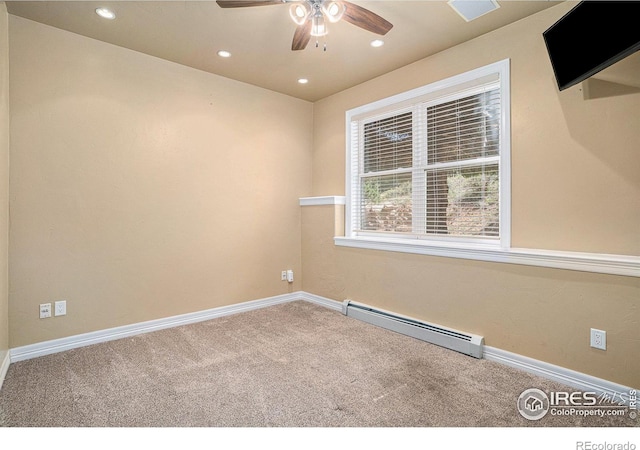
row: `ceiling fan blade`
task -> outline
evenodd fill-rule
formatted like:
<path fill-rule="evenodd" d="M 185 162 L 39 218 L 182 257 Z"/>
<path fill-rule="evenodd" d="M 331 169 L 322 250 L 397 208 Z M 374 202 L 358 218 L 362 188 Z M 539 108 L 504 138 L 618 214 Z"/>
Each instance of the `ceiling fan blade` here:
<path fill-rule="evenodd" d="M 380 35 L 385 35 L 393 26 L 391 23 L 378 15 L 362 7 L 347 1 L 342 2 L 345 6 L 345 11 L 342 19 L 356 26 Z"/>
<path fill-rule="evenodd" d="M 297 27 L 293 38 L 292 45 L 291 49 L 295 51 L 305 49 L 311 37 L 310 33 L 311 31 L 312 24 L 310 20 L 306 20 L 305 23 Z"/>
<path fill-rule="evenodd" d="M 225 8 L 232 8 L 247 7 L 262 6 L 280 4 L 285 2 L 282 0 L 217 0 L 216 2 L 220 7 Z"/>

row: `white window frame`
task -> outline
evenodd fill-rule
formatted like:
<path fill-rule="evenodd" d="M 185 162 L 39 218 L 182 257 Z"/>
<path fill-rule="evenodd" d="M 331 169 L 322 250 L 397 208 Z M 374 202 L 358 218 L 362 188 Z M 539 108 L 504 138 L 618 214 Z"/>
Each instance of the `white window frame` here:
<path fill-rule="evenodd" d="M 465 257 L 473 259 L 486 259 L 473 256 L 477 252 L 509 249 L 511 245 L 511 167 L 510 160 L 511 142 L 510 119 L 510 83 L 509 58 L 501 61 L 455 76 L 347 111 L 346 116 L 346 183 L 345 234 L 344 238 L 336 237 L 336 244 L 355 247 L 426 254 L 440 256 Z M 500 176 L 500 238 L 490 240 L 465 237 L 456 237 L 383 235 L 375 232 L 355 232 L 357 218 L 353 214 L 360 182 L 358 162 L 361 156 L 352 155 L 352 123 L 362 117 L 372 116 L 421 101 L 429 101 L 449 97 L 476 87 L 495 77 L 500 87 L 501 97 L 500 148 L 499 154 Z"/>
<path fill-rule="evenodd" d="M 640 278 L 640 256 L 579 252 L 511 247 L 511 178 L 510 81 L 509 58 L 496 63 L 413 90 L 350 110 L 346 115 L 346 197 L 301 198 L 301 206 L 324 205 L 345 205 L 345 236 L 334 236 L 335 246 L 407 253 L 532 266 L 635 277 Z M 473 80 L 498 73 L 501 85 L 502 109 L 500 163 L 501 176 L 500 181 L 500 240 L 498 245 L 462 239 L 413 239 L 375 235 L 367 236 L 353 234 L 352 219 L 352 167 L 350 134 L 352 121 L 359 115 L 381 113 L 386 109 L 397 109 L 404 103 L 408 105 L 417 97 L 447 95 L 468 85 L 473 86 Z"/>

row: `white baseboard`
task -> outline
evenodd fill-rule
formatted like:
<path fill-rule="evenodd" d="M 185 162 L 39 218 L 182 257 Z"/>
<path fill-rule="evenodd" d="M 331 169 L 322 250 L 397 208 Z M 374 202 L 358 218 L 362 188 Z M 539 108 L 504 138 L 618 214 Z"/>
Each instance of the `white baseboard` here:
<path fill-rule="evenodd" d="M 630 392 L 632 388 L 555 365 L 503 350 L 492 347 L 484 346 L 484 358 L 508 366 L 536 375 L 549 380 L 555 381 L 570 387 L 578 389 L 584 392 L 594 392 L 600 395 L 606 395 L 618 401 L 623 400 L 628 401 Z M 615 392 L 616 396 L 612 397 Z"/>
<path fill-rule="evenodd" d="M 331 299 L 302 291 L 292 293 L 186 314 L 67 337 L 11 349 L 0 364 L 0 389 L 10 362 L 15 362 L 99 343 L 173 327 L 194 323 L 298 300 L 304 300 L 337 311 L 342 312 L 342 303 Z M 580 390 L 610 395 L 617 393 L 627 399 L 631 388 L 599 378 L 496 348 L 484 346 L 484 358 L 540 376 Z"/>
<path fill-rule="evenodd" d="M 302 299 L 299 291 L 291 294 L 286 294 L 202 311 L 180 315 L 118 327 L 33 344 L 15 348 L 10 350 L 10 362 L 15 362 L 86 346 L 178 326 L 185 325 L 257 309 Z"/>
<path fill-rule="evenodd" d="M 10 357 L 10 353 L 8 350 L 4 355 L 4 356 L 0 362 L 0 389 L 1 389 L 8 370 L 11 361 Z"/>
<path fill-rule="evenodd" d="M 300 299 L 331 309 L 342 313 L 342 302 L 340 302 L 323 297 L 313 294 L 308 293 L 300 290 L 297 294 L 298 294 Z"/>

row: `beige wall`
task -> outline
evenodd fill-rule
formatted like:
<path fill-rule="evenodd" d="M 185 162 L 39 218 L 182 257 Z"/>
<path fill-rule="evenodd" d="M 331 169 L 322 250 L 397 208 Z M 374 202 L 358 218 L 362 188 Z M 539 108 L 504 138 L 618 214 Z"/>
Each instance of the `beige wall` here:
<path fill-rule="evenodd" d="M 640 150 L 640 93 L 585 100 L 581 85 L 558 92 L 541 34 L 573 5 L 563 4 L 328 98 L 314 104 L 313 194 L 318 195 L 344 195 L 345 163 L 345 112 L 349 109 L 506 58 L 511 58 L 512 132 L 512 241 L 513 247 L 635 255 L 640 255 Z M 333 207 L 304 207 L 303 212 L 303 290 L 339 300 L 348 298 L 484 336 L 488 345 L 628 385 L 640 386 L 640 360 L 632 355 L 640 353 L 640 279 L 569 271 L 335 247 L 331 241 L 336 219 Z M 606 352 L 589 348 L 589 328 L 606 329 L 608 348 Z"/>
<path fill-rule="evenodd" d="M 5 3 L 0 1 L 0 365 L 6 356 L 9 346 L 8 301 L 8 230 L 9 226 L 8 217 L 9 208 L 8 204 L 9 186 L 9 55 L 8 16 Z"/>
<path fill-rule="evenodd" d="M 523 247 L 639 255 L 640 171 L 638 94 L 585 100 L 579 86 L 558 94 L 540 34 L 568 8 L 562 5 L 314 104 L 308 103 L 10 16 L 12 233 L 10 241 L 11 283 L 9 318 L 11 347 L 284 293 L 300 289 L 339 300 L 349 298 L 485 336 L 486 344 L 628 385 L 640 386 L 638 354 L 640 280 L 634 278 L 336 247 L 332 237 L 341 230 L 344 208 L 328 206 L 298 208 L 298 196 L 344 194 L 344 113 L 348 109 L 505 58 L 512 58 L 513 245 Z M 38 320 L 38 303 L 67 299 L 68 316 Z M 588 348 L 589 327 L 606 329 L 609 349 L 605 352 Z M 303 270 L 292 286 L 278 280 L 281 269 Z M 0 350 L 7 347 L 2 315 L 3 299 L 0 291 Z M 6 208 L 0 208 L 0 233 L 6 228 Z M 0 35 L 0 54 L 8 49 Z M 0 60 L 3 77 L 8 64 Z"/>
<path fill-rule="evenodd" d="M 11 348 L 56 338 L 287 293 L 301 289 L 300 210 L 297 199 L 311 193 L 312 104 L 19 18 L 10 15 L 11 127 L 11 174 L 12 232 L 10 242 L 10 344 Z M 67 300 L 67 316 L 38 319 L 38 303 Z M 298 275 L 292 285 L 280 280 L 280 271 L 292 268 Z"/>

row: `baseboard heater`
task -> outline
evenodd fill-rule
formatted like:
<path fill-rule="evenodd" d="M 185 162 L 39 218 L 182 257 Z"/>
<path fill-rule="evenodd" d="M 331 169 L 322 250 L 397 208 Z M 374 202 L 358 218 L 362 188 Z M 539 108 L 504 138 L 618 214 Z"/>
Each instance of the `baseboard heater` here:
<path fill-rule="evenodd" d="M 344 300 L 342 307 L 342 311 L 346 316 L 361 320 L 390 330 L 440 346 L 478 358 L 483 358 L 484 337 L 465 333 L 414 319 L 354 302 L 350 300 Z"/>

